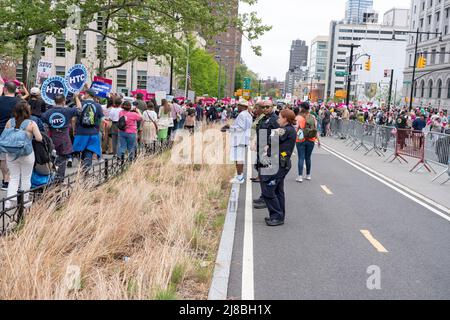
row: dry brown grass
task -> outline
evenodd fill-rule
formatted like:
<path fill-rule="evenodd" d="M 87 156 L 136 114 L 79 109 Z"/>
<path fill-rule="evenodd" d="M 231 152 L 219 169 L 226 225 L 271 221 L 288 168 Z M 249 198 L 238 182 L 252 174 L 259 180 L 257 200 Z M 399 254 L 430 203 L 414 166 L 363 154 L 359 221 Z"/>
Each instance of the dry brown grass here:
<path fill-rule="evenodd" d="M 228 165 L 214 166 L 176 166 L 168 161 L 169 154 L 155 158 L 141 158 L 122 176 L 95 190 L 85 184 L 78 185 L 63 208 L 56 209 L 51 195 L 33 206 L 22 229 L 14 234 L 0 239 L 0 299 L 168 299 L 175 298 L 206 299 L 229 189 L 228 181 L 233 173 L 233 167 Z M 81 289 L 70 289 L 66 284 L 66 271 L 72 266 L 78 266 L 81 271 Z"/>

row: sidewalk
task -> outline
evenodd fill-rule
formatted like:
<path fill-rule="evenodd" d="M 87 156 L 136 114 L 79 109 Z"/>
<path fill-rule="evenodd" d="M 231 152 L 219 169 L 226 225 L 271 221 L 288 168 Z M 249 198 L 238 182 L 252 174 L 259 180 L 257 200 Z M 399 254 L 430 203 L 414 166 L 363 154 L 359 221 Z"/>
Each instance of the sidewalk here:
<path fill-rule="evenodd" d="M 450 209 L 450 183 L 443 185 L 439 184 L 446 179 L 447 175 L 434 182 L 430 182 L 436 175 L 427 171 L 423 168 L 415 172 L 408 172 L 419 160 L 406 157 L 409 163 L 399 163 L 396 159 L 393 163 L 388 162 L 393 159 L 393 155 L 387 162 L 387 158 L 392 155 L 392 151 L 387 151 L 384 158 L 373 152 L 366 156 L 363 150 L 354 151 L 352 147 L 346 145 L 347 140 L 342 140 L 331 137 L 328 137 L 321 140 L 325 147 L 330 147 L 350 158 L 357 161 L 374 170 L 394 180 L 399 183 L 404 185 L 416 192 L 421 194 Z M 443 171 L 445 167 L 430 162 L 430 164 L 438 174 Z"/>

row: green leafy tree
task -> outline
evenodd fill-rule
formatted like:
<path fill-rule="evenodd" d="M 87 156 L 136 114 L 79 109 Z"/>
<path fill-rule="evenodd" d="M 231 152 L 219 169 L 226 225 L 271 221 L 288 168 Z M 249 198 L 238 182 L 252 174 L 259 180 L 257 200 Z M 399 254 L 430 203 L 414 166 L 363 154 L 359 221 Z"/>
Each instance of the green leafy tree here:
<path fill-rule="evenodd" d="M 235 87 L 235 91 L 243 88 L 244 79 L 246 78 L 250 78 L 251 80 L 251 88 L 253 93 L 258 93 L 259 85 L 259 78 L 257 74 L 249 69 L 245 64 L 239 64 L 236 68 Z"/>
<path fill-rule="evenodd" d="M 215 59 L 206 51 L 204 49 L 197 48 L 190 50 L 189 59 L 190 82 L 188 84 L 189 89 L 195 91 L 197 95 L 202 95 L 206 94 L 212 97 L 217 97 L 218 93 L 219 77 L 219 65 Z M 180 79 L 179 87 L 183 89 L 185 88 L 186 55 L 186 51 L 184 56 L 176 60 L 176 73 Z M 224 70 L 222 70 L 221 92 L 223 96 L 225 89 L 225 78 L 223 75 Z"/>
<path fill-rule="evenodd" d="M 81 50 L 81 36 L 89 31 L 102 37 L 97 55 L 100 62 L 98 73 L 103 75 L 107 70 L 116 68 L 139 57 L 148 56 L 161 62 L 172 57 L 178 57 L 183 54 L 183 41 L 194 32 L 208 40 L 232 26 L 236 26 L 251 43 L 272 28 L 263 24 L 255 13 L 241 14 L 236 17 L 229 14 L 233 9 L 234 1 L 226 0 L 99 0 L 94 1 L 76 0 L 0 0 L 0 49 L 10 43 L 20 52 L 28 57 L 28 42 L 32 36 L 37 36 L 32 48 L 30 74 L 36 73 L 35 66 L 40 56 L 39 51 L 46 38 L 58 36 L 66 26 L 78 30 L 78 38 L 76 43 L 67 43 L 67 50 L 77 50 L 77 57 L 75 62 L 79 62 Z M 106 41 L 112 43 L 122 54 L 118 57 L 111 57 L 104 49 Z M 75 25 L 71 24 L 73 12 L 69 9 L 75 7 L 79 8 L 79 16 Z M 89 23 L 97 21 L 98 15 L 103 17 L 103 25 L 99 28 L 91 28 Z M 261 47 L 252 45 L 255 54 L 261 54 Z M 240 0 L 240 2 L 254 5 L 256 0 Z"/>

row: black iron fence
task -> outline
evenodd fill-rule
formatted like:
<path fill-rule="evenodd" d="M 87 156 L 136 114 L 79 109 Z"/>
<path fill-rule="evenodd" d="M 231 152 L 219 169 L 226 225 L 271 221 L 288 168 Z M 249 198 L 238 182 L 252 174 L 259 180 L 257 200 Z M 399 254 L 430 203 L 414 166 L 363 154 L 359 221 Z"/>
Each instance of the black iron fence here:
<path fill-rule="evenodd" d="M 158 155 L 172 147 L 172 141 L 158 141 L 148 146 L 143 145 L 139 145 L 136 149 L 134 154 L 127 157 L 117 158 L 119 157 L 107 158 L 95 163 L 89 171 L 84 173 L 77 172 L 66 176 L 64 181 L 56 181 L 41 187 L 26 191 L 19 190 L 17 194 L 0 200 L 0 235 L 16 230 L 18 226 L 22 223 L 27 210 L 31 207 L 32 203 L 36 201 L 47 192 L 54 191 L 58 196 L 58 202 L 63 203 L 71 193 L 73 185 L 80 179 L 85 179 L 90 181 L 96 187 L 123 173 L 132 162 L 142 155 Z"/>

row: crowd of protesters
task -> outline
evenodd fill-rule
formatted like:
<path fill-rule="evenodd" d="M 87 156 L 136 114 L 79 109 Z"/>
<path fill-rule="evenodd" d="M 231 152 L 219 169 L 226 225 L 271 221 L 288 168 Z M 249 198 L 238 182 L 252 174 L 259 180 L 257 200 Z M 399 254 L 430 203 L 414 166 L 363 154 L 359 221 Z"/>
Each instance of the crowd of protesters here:
<path fill-rule="evenodd" d="M 84 91 L 71 97 L 56 94 L 53 104 L 47 105 L 40 95 L 40 89 L 36 87 L 28 91 L 24 83 L 4 82 L 0 77 L 0 167 L 2 174 L 2 182 L 1 189 L 7 190 L 7 197 L 12 197 L 20 190 L 26 191 L 53 181 L 59 182 L 63 181 L 68 167 L 72 167 L 74 159 L 78 159 L 83 172 L 88 173 L 92 167 L 93 161 L 101 159 L 105 155 L 132 160 L 139 145 L 150 148 L 158 141 L 173 141 L 177 131 L 183 130 L 192 134 L 202 121 L 210 123 L 227 123 L 229 119 L 237 116 L 237 106 L 232 106 L 221 103 L 205 103 L 201 100 L 196 103 L 181 99 L 163 100 L 158 103 L 154 100 L 144 101 L 144 96 L 138 92 L 133 98 L 113 93 L 106 98 L 99 98 L 95 91 L 86 87 Z"/>

